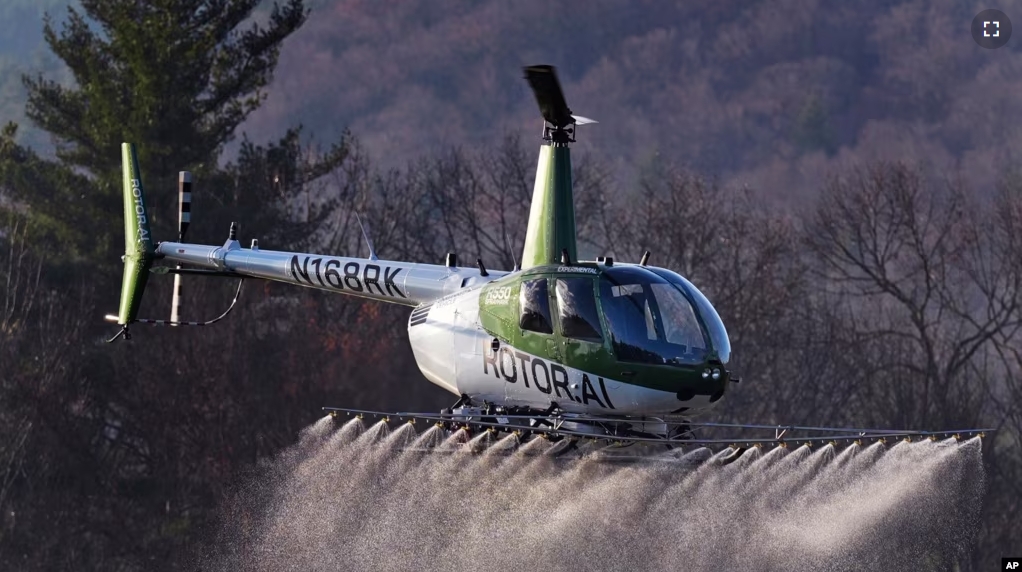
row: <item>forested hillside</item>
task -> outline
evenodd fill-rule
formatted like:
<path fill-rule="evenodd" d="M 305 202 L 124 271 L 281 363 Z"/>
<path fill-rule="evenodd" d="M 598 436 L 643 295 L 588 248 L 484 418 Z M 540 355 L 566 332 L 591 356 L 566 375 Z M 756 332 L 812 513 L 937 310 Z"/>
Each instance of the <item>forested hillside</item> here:
<path fill-rule="evenodd" d="M 366 0 L 317 0 L 310 3 L 313 18 L 283 49 L 276 80 L 267 90 L 268 100 L 240 128 L 258 141 L 274 136 L 282 127 L 301 123 L 318 139 L 329 142 L 347 127 L 357 134 L 368 152 L 385 167 L 400 167 L 432 148 L 492 142 L 505 132 L 532 133 L 539 130 L 518 68 L 531 63 L 555 63 L 575 111 L 602 121 L 584 132 L 580 145 L 631 187 L 637 173 L 659 161 L 684 164 L 708 175 L 754 187 L 789 204 L 812 195 L 828 171 L 861 160 L 901 158 L 925 162 L 941 170 L 959 170 L 979 189 L 990 189 L 1001 171 L 1013 167 L 1022 118 L 1012 96 L 1022 88 L 1022 60 L 1013 43 L 993 52 L 976 46 L 968 25 L 984 4 L 950 0 L 872 1 L 707 1 L 681 2 L 598 0 L 579 5 L 542 1 L 460 0 L 442 5 L 422 0 L 395 3 Z M 47 8 L 58 21 L 65 17 L 56 0 L 40 4 L 14 1 L 2 7 L 11 17 L 2 21 L 19 33 L 2 36 L 2 53 L 25 69 L 38 46 L 39 12 Z M 16 78 L 6 73 L 0 108 L 12 113 L 19 98 Z M 1009 14 L 1022 3 L 1012 1 L 999 6 Z"/>
<path fill-rule="evenodd" d="M 263 248 L 365 255 L 356 211 L 368 221 L 380 258 L 439 262 L 449 250 L 498 268 L 511 268 L 504 232 L 520 251 L 533 181 L 540 122 L 520 72 L 522 64 L 555 63 L 572 109 L 602 122 L 582 128 L 573 166 L 582 251 L 633 260 L 650 248 L 654 262 L 689 276 L 717 306 L 732 338 L 735 371 L 744 379 L 713 414 L 721 420 L 935 428 L 997 426 L 984 443 L 987 496 L 975 539 L 965 531 L 961 570 L 987 570 L 1002 555 L 1019 554 L 1022 505 L 1022 339 L 1022 180 L 1019 176 L 1022 120 L 1015 101 L 1022 79 L 1016 39 L 1000 50 L 982 50 L 969 35 L 970 20 L 984 6 L 946 1 L 872 2 L 717 1 L 469 2 L 287 1 L 275 9 L 257 0 L 83 0 L 74 19 L 59 4 L 3 3 L 1 119 L 0 138 L 0 570 L 142 570 L 187 568 L 210 546 L 223 503 L 259 462 L 279 452 L 320 415 L 320 405 L 433 410 L 452 401 L 417 372 L 405 336 L 407 310 L 276 284 L 249 284 L 229 321 L 197 331 L 137 327 L 132 343 L 104 344 L 113 331 L 101 318 L 116 307 L 123 249 L 119 143 L 136 142 L 157 240 L 174 237 L 177 170 L 196 173 L 191 240 L 219 244 L 237 220 L 243 244 L 256 237 Z M 214 317 L 228 305 L 235 284 L 188 277 L 184 318 Z M 151 280 L 141 314 L 162 319 L 169 313 L 170 281 Z M 42 45 L 42 8 L 53 10 L 47 43 Z"/>
<path fill-rule="evenodd" d="M 678 163 L 782 197 L 811 196 L 829 169 L 859 160 L 907 158 L 927 162 L 941 169 L 960 169 L 974 185 L 986 189 L 1016 159 L 1010 150 L 1021 141 L 1022 112 L 1013 97 L 1022 87 L 1022 60 L 1013 43 L 992 52 L 973 43 L 968 25 L 984 4 L 951 0 L 879 1 L 708 1 L 680 2 L 596 0 L 582 8 L 575 3 L 462 1 L 440 7 L 430 1 L 386 3 L 365 0 L 320 1 L 308 26 L 283 50 L 279 72 L 266 103 L 244 127 L 254 133 L 268 133 L 281 122 L 300 121 L 325 138 L 350 126 L 374 156 L 397 166 L 435 145 L 477 145 L 508 129 L 530 134 L 538 130 L 529 96 L 517 70 L 521 65 L 547 61 L 558 65 L 573 110 L 602 122 L 583 133 L 581 146 L 627 179 L 656 160 Z M 998 7 L 1010 14 L 1022 4 L 1010 2 Z"/>
<path fill-rule="evenodd" d="M 994 52 L 977 47 L 969 33 L 969 22 L 984 4 L 946 0 L 840 2 L 771 0 L 674 2 L 607 0 L 587 2 L 584 10 L 572 3 L 463 1 L 439 11 L 429 2 L 394 3 L 344 0 L 322 3 L 306 31 L 284 49 L 278 79 L 266 104 L 245 127 L 256 134 L 286 119 L 302 121 L 324 135 L 350 126 L 376 156 L 401 162 L 434 145 L 474 145 L 494 138 L 495 131 L 536 132 L 531 103 L 516 70 L 522 63 L 551 62 L 559 65 L 571 106 L 602 123 L 583 134 L 583 145 L 627 181 L 656 157 L 759 189 L 772 195 L 803 197 L 813 192 L 828 170 L 858 159 L 903 158 L 928 161 L 942 169 L 960 169 L 982 188 L 994 182 L 989 172 L 1006 168 L 1019 148 L 1022 116 L 1012 97 L 1020 88 L 1022 60 L 1013 44 Z M 999 7 L 1009 13 L 1022 4 L 1011 2 Z"/>

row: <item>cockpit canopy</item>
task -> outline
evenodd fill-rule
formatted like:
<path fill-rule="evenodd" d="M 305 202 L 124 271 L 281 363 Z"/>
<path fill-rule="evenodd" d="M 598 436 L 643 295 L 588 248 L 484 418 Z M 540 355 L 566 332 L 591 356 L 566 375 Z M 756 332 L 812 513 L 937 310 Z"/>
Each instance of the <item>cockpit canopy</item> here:
<path fill-rule="evenodd" d="M 608 339 L 617 360 L 652 364 L 701 365 L 713 354 L 724 364 L 729 360 L 730 346 L 724 326 L 717 313 L 702 293 L 681 276 L 666 270 L 635 266 L 602 267 L 597 280 L 588 275 L 588 268 L 578 268 L 579 273 L 523 280 L 520 292 L 520 327 L 525 330 L 548 334 L 553 333 L 555 319 L 561 335 L 567 338 L 603 344 Z M 556 303 L 556 316 L 551 315 L 551 297 Z"/>
<path fill-rule="evenodd" d="M 632 266 L 605 268 L 600 281 L 600 301 L 610 329 L 614 351 L 618 360 L 679 365 L 694 365 L 704 363 L 715 348 L 722 363 L 727 361 L 730 351 L 723 325 L 710 304 L 693 285 L 678 275 L 661 275 L 654 269 Z"/>

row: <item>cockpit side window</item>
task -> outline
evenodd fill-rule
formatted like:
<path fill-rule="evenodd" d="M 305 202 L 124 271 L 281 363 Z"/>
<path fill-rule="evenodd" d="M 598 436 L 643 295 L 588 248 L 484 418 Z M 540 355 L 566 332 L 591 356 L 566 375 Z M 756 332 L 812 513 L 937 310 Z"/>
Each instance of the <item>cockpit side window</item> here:
<path fill-rule="evenodd" d="M 551 323 L 547 281 L 544 277 L 539 279 L 527 280 L 522 282 L 520 292 L 520 327 L 525 330 L 547 334 L 553 334 Z"/>
<path fill-rule="evenodd" d="M 556 282 L 556 293 L 559 321 L 562 335 L 568 338 L 597 342 L 602 342 L 601 327 L 594 292 L 592 278 L 572 277 L 570 278 L 558 278 Z"/>

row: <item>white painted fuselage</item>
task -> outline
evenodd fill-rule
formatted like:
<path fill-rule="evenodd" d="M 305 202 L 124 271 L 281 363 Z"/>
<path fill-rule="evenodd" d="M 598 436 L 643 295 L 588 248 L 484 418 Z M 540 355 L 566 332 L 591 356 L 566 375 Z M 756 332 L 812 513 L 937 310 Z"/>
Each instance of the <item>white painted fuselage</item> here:
<path fill-rule="evenodd" d="M 480 283 L 416 308 L 409 319 L 409 340 L 416 360 L 424 376 L 432 382 L 456 395 L 467 395 L 476 403 L 487 402 L 505 407 L 527 407 L 544 410 L 554 403 L 564 411 L 602 416 L 615 415 L 669 415 L 678 411 L 680 405 L 687 407 L 686 415 L 711 407 L 710 396 L 696 396 L 682 405 L 674 392 L 659 391 L 605 377 L 522 351 L 498 339 L 484 329 L 479 318 Z"/>

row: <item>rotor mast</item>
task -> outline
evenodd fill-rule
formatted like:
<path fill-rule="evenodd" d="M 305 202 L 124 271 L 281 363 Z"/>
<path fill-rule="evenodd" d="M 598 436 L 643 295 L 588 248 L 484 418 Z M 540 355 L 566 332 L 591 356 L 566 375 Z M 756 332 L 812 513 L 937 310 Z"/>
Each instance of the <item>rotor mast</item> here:
<path fill-rule="evenodd" d="M 521 267 L 524 270 L 532 267 L 560 263 L 563 250 L 567 252 L 569 260 L 574 261 L 578 259 L 569 143 L 575 142 L 575 129 L 578 124 L 595 123 L 589 119 L 573 116 L 567 105 L 557 78 L 555 68 L 547 65 L 525 67 L 525 76 L 535 96 L 544 120 L 543 143 L 540 150 Z"/>

